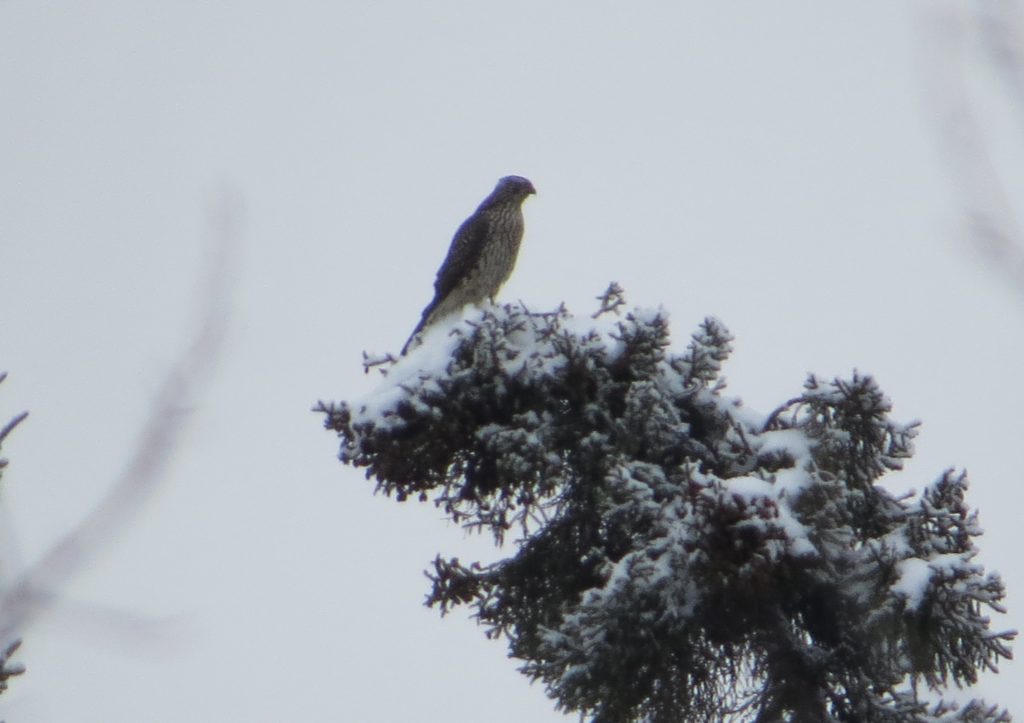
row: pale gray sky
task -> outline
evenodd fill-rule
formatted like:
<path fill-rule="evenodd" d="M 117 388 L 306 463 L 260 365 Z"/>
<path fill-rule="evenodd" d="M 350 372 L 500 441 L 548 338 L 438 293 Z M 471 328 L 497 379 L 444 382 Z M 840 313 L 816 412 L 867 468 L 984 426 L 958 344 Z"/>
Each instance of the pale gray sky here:
<path fill-rule="evenodd" d="M 466 540 L 431 508 L 371 496 L 372 484 L 336 461 L 336 442 L 308 410 L 316 400 L 358 397 L 376 381 L 359 367 L 361 350 L 397 351 L 416 322 L 453 231 L 503 174 L 525 174 L 539 191 L 526 205 L 527 232 L 516 273 L 501 295 L 542 309 L 561 302 L 585 314 L 611 279 L 621 282 L 632 304 L 667 307 L 680 346 L 705 314 L 719 316 L 738 338 L 726 371 L 730 392 L 765 410 L 799 393 L 805 374 L 873 373 L 895 403 L 897 418 L 923 420 L 916 458 L 891 486 L 918 489 L 950 465 L 967 467 L 984 529 L 981 560 L 1006 578 L 1011 614 L 995 626 L 1024 628 L 1024 571 L 1018 550 L 1024 490 L 1019 452 L 1024 389 L 1024 307 L 1021 294 L 975 253 L 964 222 L 961 188 L 942 152 L 935 106 L 928 101 L 930 29 L 938 17 L 965 31 L 951 64 L 962 74 L 1012 208 L 1024 199 L 1022 117 L 984 54 L 967 0 L 821 2 L 300 2 L 7 2 L 0 3 L 0 364 L 11 376 L 0 389 L 0 420 L 28 408 L 32 415 L 5 444 L 3 575 L 13 579 L 89 511 L 124 467 L 166 373 L 190 337 L 207 244 L 206 208 L 226 190 L 244 203 L 241 246 L 233 261 L 225 354 L 210 384 L 181 404 L 191 423 L 162 489 L 86 570 L 60 586 L 57 608 L 23 631 L 26 673 L 0 701 L 9 721 L 568 721 L 464 615 L 443 620 L 420 604 L 428 584 L 420 572 L 434 555 L 490 555 L 481 539 Z M 980 686 L 985 696 L 1020 712 L 1019 663 Z"/>

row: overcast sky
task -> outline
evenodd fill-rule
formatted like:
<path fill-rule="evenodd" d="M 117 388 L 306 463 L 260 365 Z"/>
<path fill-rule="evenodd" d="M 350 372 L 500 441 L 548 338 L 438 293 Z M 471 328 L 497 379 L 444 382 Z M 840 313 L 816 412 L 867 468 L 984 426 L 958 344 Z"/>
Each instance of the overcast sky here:
<path fill-rule="evenodd" d="M 1024 628 L 1024 570 L 1019 555 L 1024 481 L 1019 457 L 1024 399 L 1024 293 L 980 252 L 965 212 L 992 197 L 1012 211 L 1024 200 L 1024 109 L 987 53 L 971 1 L 514 2 L 33 2 L 0 2 L 0 368 L 11 374 L 0 390 L 0 421 L 28 408 L 32 416 L 6 440 L 1 533 L 4 580 L 14 580 L 89 513 L 124 471 L 168 373 L 195 332 L 211 244 L 208 211 L 230 197 L 239 236 L 219 295 L 228 313 L 213 375 L 174 406 L 186 429 L 161 485 L 73 578 L 56 581 L 56 604 L 21 631 L 27 672 L 0 701 L 7 721 L 568 721 L 463 614 L 441 618 L 421 605 L 428 584 L 421 572 L 437 552 L 466 559 L 493 554 L 427 507 L 372 496 L 372 483 L 336 461 L 337 442 L 309 409 L 316 400 L 356 398 L 377 383 L 360 368 L 361 351 L 398 351 L 417 320 L 454 230 L 504 174 L 524 174 L 539 191 L 525 206 L 527 229 L 516 272 L 500 296 L 543 310 L 564 301 L 582 315 L 612 279 L 635 305 L 666 307 L 680 348 L 704 315 L 719 316 L 737 337 L 726 369 L 730 393 L 766 411 L 798 393 L 806 374 L 872 373 L 893 400 L 897 419 L 923 421 L 916 459 L 886 483 L 895 490 L 919 489 L 950 466 L 967 467 L 973 482 L 968 501 L 982 512 L 981 562 L 1006 578 L 1011 613 L 994 626 Z M 979 693 L 1021 712 L 1020 663 L 984 681 Z M 966 102 L 973 115 L 944 115 L 945 102 Z"/>

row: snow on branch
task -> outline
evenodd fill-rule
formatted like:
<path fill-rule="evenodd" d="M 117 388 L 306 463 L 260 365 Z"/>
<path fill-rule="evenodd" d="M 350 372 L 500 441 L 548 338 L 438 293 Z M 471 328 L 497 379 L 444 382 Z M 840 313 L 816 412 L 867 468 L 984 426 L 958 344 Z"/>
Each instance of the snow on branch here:
<path fill-rule="evenodd" d="M 564 307 L 538 315 L 520 303 L 480 309 L 431 333 L 413 353 L 392 362 L 378 390 L 358 401 L 318 404 L 327 426 L 341 437 L 340 461 L 364 470 L 379 491 L 398 500 L 431 501 L 459 525 L 489 533 L 508 555 L 489 566 L 436 557 L 428 574 L 432 584 L 427 602 L 443 612 L 468 605 L 489 637 L 504 637 L 526 676 L 541 680 L 560 708 L 605 720 L 1000 720 L 1005 712 L 978 702 L 959 710 L 918 696 L 918 682 L 931 692 L 976 681 L 977 672 L 1009 657 L 1013 632 L 992 633 L 983 609 L 1002 610 L 1003 583 L 976 563 L 977 516 L 964 505 L 965 475 L 948 472 L 916 499 L 892 497 L 878 482 L 912 455 L 917 426 L 890 419 L 891 404 L 870 375 L 825 381 L 811 375 L 800 394 L 765 416 L 724 395 L 723 367 L 733 339 L 721 321 L 703 321 L 681 353 L 674 351 L 665 310 L 641 309 L 605 316 L 624 304 L 622 290 L 613 285 L 602 297 L 597 319 L 573 317 Z"/>

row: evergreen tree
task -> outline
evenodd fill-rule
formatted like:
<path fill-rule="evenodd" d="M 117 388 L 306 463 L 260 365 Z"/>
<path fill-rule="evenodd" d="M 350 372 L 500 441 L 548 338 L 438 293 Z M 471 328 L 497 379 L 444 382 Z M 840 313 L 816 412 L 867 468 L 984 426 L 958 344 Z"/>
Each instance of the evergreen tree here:
<path fill-rule="evenodd" d="M 990 631 L 985 609 L 1002 611 L 1003 584 L 976 562 L 977 515 L 965 505 L 966 475 L 948 471 L 916 497 L 894 497 L 878 483 L 911 456 L 916 427 L 889 419 L 890 403 L 869 375 L 826 381 L 810 376 L 801 394 L 764 416 L 725 395 L 719 368 L 730 352 L 731 335 L 717 319 L 705 319 L 682 354 L 669 351 L 669 327 L 663 310 L 635 310 L 619 318 L 622 291 L 613 284 L 602 298 L 597 322 L 575 319 L 564 308 L 537 315 L 518 305 L 489 307 L 453 327 L 446 341 L 436 331 L 409 358 L 365 361 L 386 368 L 382 388 L 359 403 L 320 403 L 328 427 L 341 437 L 341 461 L 365 471 L 388 496 L 429 500 L 466 528 L 489 532 L 510 554 L 489 566 L 436 557 L 427 603 L 443 612 L 467 604 L 489 637 L 504 637 L 526 676 L 542 681 L 559 708 L 602 721 L 1009 721 L 1008 713 L 976 700 L 961 708 L 934 698 L 946 688 L 974 683 L 980 670 L 996 668 L 1015 633 Z"/>

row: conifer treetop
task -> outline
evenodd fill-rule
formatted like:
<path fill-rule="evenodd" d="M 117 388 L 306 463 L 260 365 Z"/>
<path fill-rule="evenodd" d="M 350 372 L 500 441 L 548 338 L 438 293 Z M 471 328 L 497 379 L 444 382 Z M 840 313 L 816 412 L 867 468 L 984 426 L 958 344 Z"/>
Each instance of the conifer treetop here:
<path fill-rule="evenodd" d="M 428 603 L 443 612 L 467 604 L 489 637 L 504 637 L 523 674 L 541 682 L 558 707 L 601 721 L 1009 721 L 1007 712 L 977 700 L 959 708 L 940 699 L 945 688 L 974 684 L 979 672 L 1009 657 L 1013 632 L 992 632 L 986 610 L 1002 611 L 1003 584 L 977 562 L 978 516 L 965 504 L 966 475 L 948 470 L 918 496 L 895 498 L 877 483 L 911 456 L 917 427 L 890 419 L 891 404 L 869 374 L 825 381 L 811 375 L 799 394 L 765 415 L 726 395 L 720 367 L 730 354 L 732 337 L 720 321 L 705 318 L 681 353 L 670 350 L 668 315 L 663 309 L 634 309 L 624 314 L 623 291 L 614 284 L 601 298 L 597 318 L 575 318 L 563 307 L 547 313 L 530 312 L 522 303 L 486 308 L 432 329 L 421 346 L 401 360 L 367 360 L 386 373 L 379 389 L 361 401 L 319 404 L 327 427 L 340 435 L 340 460 L 364 470 L 379 491 L 398 500 L 431 501 L 457 523 L 490 534 L 508 555 L 488 566 L 439 556 L 431 563 Z"/>

